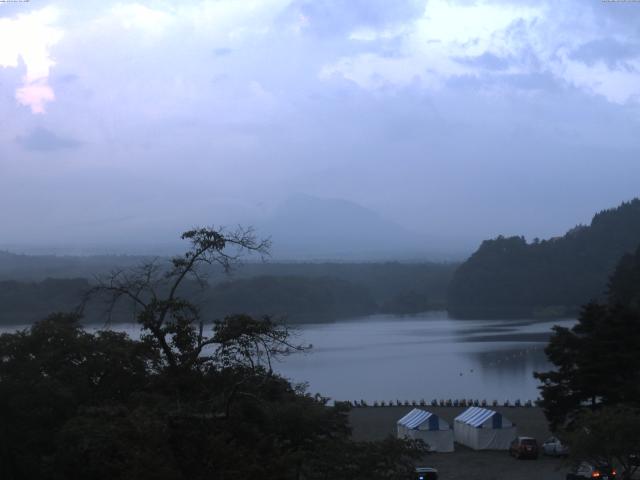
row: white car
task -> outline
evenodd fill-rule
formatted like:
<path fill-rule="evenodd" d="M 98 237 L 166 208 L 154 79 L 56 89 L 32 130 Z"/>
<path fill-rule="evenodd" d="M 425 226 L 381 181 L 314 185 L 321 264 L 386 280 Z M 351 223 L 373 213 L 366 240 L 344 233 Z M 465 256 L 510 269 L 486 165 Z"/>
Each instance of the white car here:
<path fill-rule="evenodd" d="M 569 454 L 569 450 L 568 446 L 564 445 L 557 437 L 551 437 L 542 444 L 542 450 L 545 455 L 554 456 L 566 456 Z"/>

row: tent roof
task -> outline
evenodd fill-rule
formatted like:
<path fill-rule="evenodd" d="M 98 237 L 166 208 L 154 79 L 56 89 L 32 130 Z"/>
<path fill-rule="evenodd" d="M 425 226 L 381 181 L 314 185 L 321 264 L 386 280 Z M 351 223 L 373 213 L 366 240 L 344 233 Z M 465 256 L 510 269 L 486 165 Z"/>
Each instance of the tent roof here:
<path fill-rule="evenodd" d="M 430 417 L 434 415 L 433 413 L 419 409 L 414 409 L 397 421 L 397 424 L 404 426 L 411 429 L 416 428 L 423 424 L 424 422 L 428 421 Z"/>
<path fill-rule="evenodd" d="M 458 416 L 454 420 L 460 422 L 476 427 L 481 426 L 486 420 L 494 416 L 498 412 L 480 407 L 470 407 Z"/>

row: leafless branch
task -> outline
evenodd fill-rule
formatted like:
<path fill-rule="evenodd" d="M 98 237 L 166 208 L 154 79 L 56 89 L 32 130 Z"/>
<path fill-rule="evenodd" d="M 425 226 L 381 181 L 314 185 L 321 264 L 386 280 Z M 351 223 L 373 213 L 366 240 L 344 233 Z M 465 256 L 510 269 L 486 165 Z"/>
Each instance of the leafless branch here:
<path fill-rule="evenodd" d="M 253 229 L 238 227 L 232 231 L 210 227 L 199 227 L 185 232 L 181 238 L 190 242 L 190 248 L 182 255 L 173 257 L 164 267 L 157 258 L 130 269 L 115 270 L 105 277 L 97 278 L 95 284 L 86 294 L 83 303 L 96 296 L 106 297 L 106 310 L 109 320 L 120 300 L 127 299 L 131 301 L 137 320 L 157 343 L 163 353 L 168 364 L 173 367 L 190 368 L 201 359 L 203 350 L 217 341 L 213 338 L 206 338 L 203 334 L 203 326 L 196 308 L 189 302 L 179 297 L 179 290 L 185 279 L 192 278 L 201 287 L 206 286 L 206 276 L 199 268 L 204 265 L 219 265 L 227 274 L 243 255 L 250 253 L 260 254 L 263 259 L 269 253 L 270 240 L 258 240 Z M 263 340 L 263 349 L 256 347 L 255 352 L 245 351 L 241 352 L 255 369 L 254 354 L 258 360 L 270 348 Z M 272 352 L 267 359 L 270 366 Z M 280 354 L 281 350 L 275 349 L 273 353 Z M 274 342 L 275 338 L 266 341 Z"/>

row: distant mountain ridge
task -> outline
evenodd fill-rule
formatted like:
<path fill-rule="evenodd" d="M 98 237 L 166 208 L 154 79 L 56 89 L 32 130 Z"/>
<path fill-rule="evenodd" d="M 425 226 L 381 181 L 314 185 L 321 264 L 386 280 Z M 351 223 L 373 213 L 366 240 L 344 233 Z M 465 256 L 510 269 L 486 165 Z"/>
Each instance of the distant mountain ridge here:
<path fill-rule="evenodd" d="M 396 223 L 386 219 L 376 212 L 351 201 L 340 199 L 323 198 L 300 194 L 290 197 L 278 206 L 271 216 L 256 226 L 259 233 L 270 235 L 273 241 L 272 255 L 277 258 L 294 259 L 338 259 L 372 260 L 381 259 L 411 259 L 428 256 L 424 253 L 429 251 L 428 240 Z"/>
<path fill-rule="evenodd" d="M 476 252 L 458 268 L 454 275 L 448 291 L 448 310 L 453 316 L 461 318 L 514 317 L 569 315 L 577 311 L 578 307 L 592 299 L 599 299 L 606 293 L 608 277 L 623 255 L 635 251 L 640 243 L 640 199 L 636 198 L 617 207 L 596 213 L 589 226 L 578 225 L 561 237 L 527 243 L 524 237 L 501 237 L 484 241 Z"/>

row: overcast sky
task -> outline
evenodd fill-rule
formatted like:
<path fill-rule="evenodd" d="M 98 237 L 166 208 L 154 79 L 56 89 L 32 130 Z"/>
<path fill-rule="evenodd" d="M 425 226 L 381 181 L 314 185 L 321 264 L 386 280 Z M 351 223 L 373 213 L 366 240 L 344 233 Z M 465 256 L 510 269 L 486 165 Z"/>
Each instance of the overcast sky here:
<path fill-rule="evenodd" d="M 372 210 L 407 229 L 458 244 L 476 245 L 481 239 L 502 234 L 547 237 L 560 234 L 577 223 L 589 221 L 593 213 L 640 194 L 640 3 L 603 2 L 599 0 L 534 1 L 358 0 L 249 0 L 124 2 L 31 0 L 27 3 L 0 3 L 0 245 L 102 245 L 170 239 L 192 224 L 255 223 L 269 215 L 280 201 L 297 194 L 348 200 Z"/>

